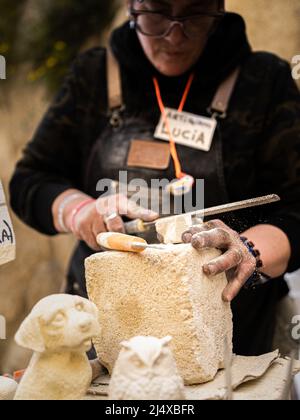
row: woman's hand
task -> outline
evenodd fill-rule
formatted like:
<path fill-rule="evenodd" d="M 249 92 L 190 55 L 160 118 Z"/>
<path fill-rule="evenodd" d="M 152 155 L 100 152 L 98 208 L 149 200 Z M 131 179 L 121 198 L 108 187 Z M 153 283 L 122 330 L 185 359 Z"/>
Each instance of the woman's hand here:
<path fill-rule="evenodd" d="M 65 217 L 66 225 L 70 231 L 74 234 L 77 239 L 86 242 L 91 249 L 98 251 L 100 248 L 96 241 L 97 237 L 100 233 L 108 231 L 125 233 L 124 223 L 121 216 L 125 216 L 130 219 L 141 219 L 146 222 L 155 220 L 160 215 L 139 206 L 133 201 L 129 200 L 126 196 L 117 194 L 106 197 L 100 197 L 99 199 L 89 203 L 85 206 L 74 216 L 74 210 L 79 203 L 67 207 Z"/>
<path fill-rule="evenodd" d="M 242 241 L 239 234 L 230 228 L 220 220 L 214 220 L 197 227 L 193 227 L 183 234 L 183 241 L 186 243 L 191 243 L 194 248 L 198 250 L 205 248 L 216 248 L 223 251 L 223 255 L 203 266 L 203 272 L 209 276 L 214 276 L 221 273 L 226 272 L 228 281 L 228 284 L 223 293 L 223 300 L 230 303 L 236 296 L 240 290 L 256 269 L 256 259 L 250 252 L 247 247 Z"/>

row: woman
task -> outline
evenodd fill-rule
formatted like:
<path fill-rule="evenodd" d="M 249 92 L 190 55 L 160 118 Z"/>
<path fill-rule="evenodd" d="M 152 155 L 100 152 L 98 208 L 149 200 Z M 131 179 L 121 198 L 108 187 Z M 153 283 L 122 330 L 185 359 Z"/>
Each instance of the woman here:
<path fill-rule="evenodd" d="M 205 224 L 202 228 L 192 229 L 184 235 L 184 242 L 191 242 L 195 248 L 216 247 L 224 251 L 222 256 L 203 268 L 208 275 L 226 271 L 229 282 L 223 294 L 224 300 L 232 301 L 234 316 L 234 351 L 239 354 L 254 355 L 270 351 L 274 332 L 276 305 L 289 292 L 282 275 L 299 267 L 298 252 L 300 245 L 300 181 L 299 158 L 300 132 L 300 96 L 287 63 L 270 54 L 252 52 L 247 39 L 245 25 L 240 15 L 224 13 L 224 2 L 215 0 L 158 0 L 135 0 L 128 3 L 130 20 L 112 34 L 110 46 L 120 68 L 123 104 L 126 108 L 110 117 L 107 112 L 109 104 L 106 51 L 100 47 L 87 52 L 77 59 L 60 92 L 45 116 L 17 167 L 11 182 L 11 203 L 14 210 L 26 223 L 41 232 L 50 235 L 71 231 L 80 241 L 72 260 L 68 276 L 70 293 L 85 294 L 84 273 L 84 259 L 99 249 L 96 240 L 97 234 L 104 231 L 124 231 L 124 215 L 129 219 L 142 218 L 145 222 L 157 219 L 157 214 L 139 207 L 122 196 L 100 197 L 96 190 L 97 182 L 105 177 L 116 181 L 121 170 L 127 171 L 129 179 L 144 178 L 148 183 L 154 178 L 179 179 L 188 174 L 187 180 L 205 179 L 205 207 L 273 193 L 279 194 L 283 200 L 278 204 L 250 211 L 239 212 Z M 155 144 L 145 163 L 143 146 L 138 156 L 145 164 L 134 163 L 129 156 L 134 139 L 151 140 L 162 114 L 167 126 L 163 107 L 177 109 L 180 102 L 183 110 L 198 116 L 211 117 L 209 106 L 227 79 L 235 90 L 227 98 L 230 102 L 224 115 L 215 114 L 218 121 L 211 145 L 206 151 L 175 144 L 169 129 L 171 157 L 170 164 L 162 170 L 155 160 Z M 243 286 L 257 268 L 268 281 L 254 290 L 244 290 Z"/>

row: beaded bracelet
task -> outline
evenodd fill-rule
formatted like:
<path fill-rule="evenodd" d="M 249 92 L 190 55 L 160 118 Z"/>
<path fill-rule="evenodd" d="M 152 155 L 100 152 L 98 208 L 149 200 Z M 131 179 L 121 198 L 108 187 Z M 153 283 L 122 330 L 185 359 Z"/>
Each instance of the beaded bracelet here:
<path fill-rule="evenodd" d="M 244 286 L 244 288 L 248 290 L 251 289 L 255 289 L 257 286 L 262 285 L 266 283 L 271 280 L 271 277 L 259 271 L 263 266 L 263 263 L 261 259 L 261 255 L 259 250 L 255 249 L 255 246 L 253 242 L 248 240 L 246 237 L 240 237 L 241 240 L 248 249 L 249 252 L 253 255 L 256 260 L 256 267 L 254 272 L 250 278 L 247 281 Z"/>

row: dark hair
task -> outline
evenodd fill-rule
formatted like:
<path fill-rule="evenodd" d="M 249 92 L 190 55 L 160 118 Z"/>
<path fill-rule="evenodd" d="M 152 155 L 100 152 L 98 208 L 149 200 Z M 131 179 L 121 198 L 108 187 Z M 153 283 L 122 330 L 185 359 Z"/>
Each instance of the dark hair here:
<path fill-rule="evenodd" d="M 218 2 L 218 7 L 220 10 L 224 10 L 225 8 L 225 0 L 217 0 Z M 144 3 L 145 0 L 130 0 L 129 2 L 132 7 L 134 2 L 135 1 L 136 1 L 140 3 Z M 200 3 L 201 0 L 199 0 Z"/>

